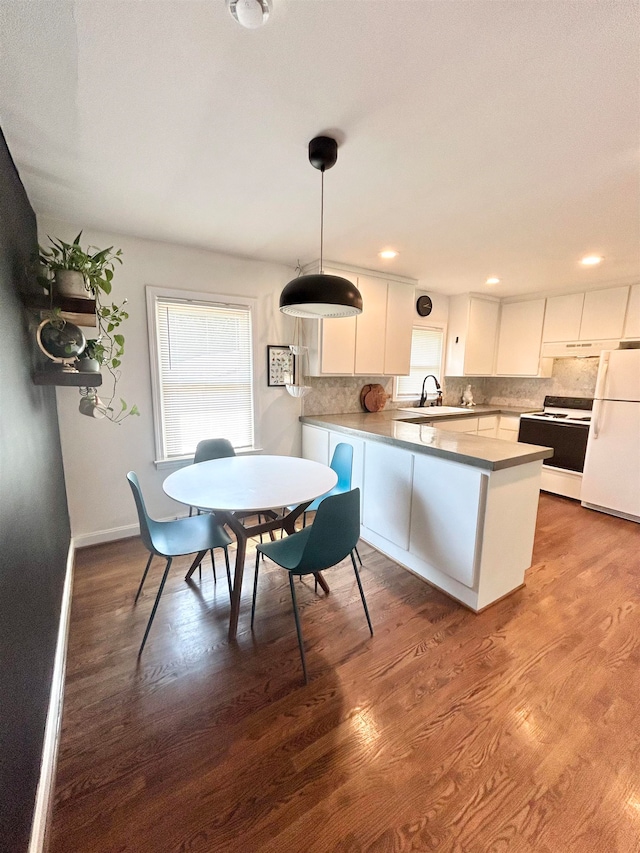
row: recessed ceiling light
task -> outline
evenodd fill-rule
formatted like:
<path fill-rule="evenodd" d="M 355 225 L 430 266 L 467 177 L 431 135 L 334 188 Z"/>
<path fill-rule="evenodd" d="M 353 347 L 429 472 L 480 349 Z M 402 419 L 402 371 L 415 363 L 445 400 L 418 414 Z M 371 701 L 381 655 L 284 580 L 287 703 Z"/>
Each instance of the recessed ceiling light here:
<path fill-rule="evenodd" d="M 496 277 L 491 277 L 486 280 L 486 284 L 490 285 L 494 285 L 500 283 L 500 279 Z"/>
<path fill-rule="evenodd" d="M 586 256 L 581 259 L 580 263 L 585 266 L 593 266 L 599 264 L 603 260 L 603 256 L 590 255 L 592 256 Z"/>
<path fill-rule="evenodd" d="M 268 20 L 271 9 L 271 0 L 227 0 L 227 6 L 234 19 L 242 26 L 249 29 L 255 29 L 264 25 Z"/>
<path fill-rule="evenodd" d="M 398 256 L 399 253 L 396 251 L 391 249 L 387 249 L 380 252 L 379 255 L 381 258 L 388 259 L 392 259 Z"/>

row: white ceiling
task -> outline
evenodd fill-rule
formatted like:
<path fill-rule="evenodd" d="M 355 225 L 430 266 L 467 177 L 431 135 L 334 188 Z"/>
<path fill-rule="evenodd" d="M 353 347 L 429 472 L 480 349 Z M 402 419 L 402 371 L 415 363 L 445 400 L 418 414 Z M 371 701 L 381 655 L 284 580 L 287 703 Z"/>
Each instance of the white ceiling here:
<path fill-rule="evenodd" d="M 319 257 L 320 174 L 307 161 L 307 142 L 316 134 L 335 131 L 341 144 L 337 165 L 325 177 L 325 257 L 352 265 L 389 270 L 420 279 L 424 287 L 446 293 L 484 290 L 488 275 L 501 277 L 497 295 L 592 287 L 640 279 L 640 28 L 637 2 L 538 0 L 276 0 L 268 25 L 258 31 L 243 30 L 228 14 L 223 0 L 83 0 L 79 2 L 0 0 L 0 122 L 36 213 L 94 228 L 291 264 Z M 600 268 L 584 269 L 577 261 L 588 252 L 606 256 Z M 388 245 L 402 253 L 394 262 L 382 262 L 376 253 Z"/>

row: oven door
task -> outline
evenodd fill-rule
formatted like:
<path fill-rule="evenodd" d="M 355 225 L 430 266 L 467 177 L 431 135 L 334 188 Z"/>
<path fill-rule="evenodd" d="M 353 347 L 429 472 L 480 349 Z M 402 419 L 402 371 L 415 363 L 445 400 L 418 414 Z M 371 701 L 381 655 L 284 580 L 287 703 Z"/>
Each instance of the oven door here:
<path fill-rule="evenodd" d="M 551 420 L 540 420 L 521 417 L 518 437 L 518 441 L 543 446 L 552 447 L 554 451 L 553 456 L 543 461 L 543 465 L 570 471 L 579 472 L 583 471 L 589 428 L 589 424 L 573 424 L 561 423 Z"/>

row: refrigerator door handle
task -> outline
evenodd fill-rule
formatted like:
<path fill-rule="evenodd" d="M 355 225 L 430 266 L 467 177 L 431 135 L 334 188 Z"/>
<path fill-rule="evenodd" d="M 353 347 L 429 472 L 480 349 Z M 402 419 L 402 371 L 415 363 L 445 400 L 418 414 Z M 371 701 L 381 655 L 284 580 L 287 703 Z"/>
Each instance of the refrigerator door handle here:
<path fill-rule="evenodd" d="M 605 395 L 606 382 L 609 366 L 610 351 L 603 352 L 601 357 L 602 359 L 597 379 L 596 388 L 594 394 L 594 399 L 603 399 Z"/>
<path fill-rule="evenodd" d="M 599 436 L 600 424 L 600 415 L 602 403 L 601 399 L 595 399 L 594 402 L 592 429 L 592 436 L 594 440 L 597 440 Z"/>

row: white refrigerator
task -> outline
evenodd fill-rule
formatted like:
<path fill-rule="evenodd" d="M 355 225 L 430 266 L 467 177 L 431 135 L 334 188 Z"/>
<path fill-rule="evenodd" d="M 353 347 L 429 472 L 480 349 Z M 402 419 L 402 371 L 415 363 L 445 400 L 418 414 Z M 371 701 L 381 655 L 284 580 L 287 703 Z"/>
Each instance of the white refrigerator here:
<path fill-rule="evenodd" d="M 595 392 L 592 418 L 587 446 L 580 498 L 583 506 L 635 521 L 640 523 L 640 348 L 601 352 Z"/>

